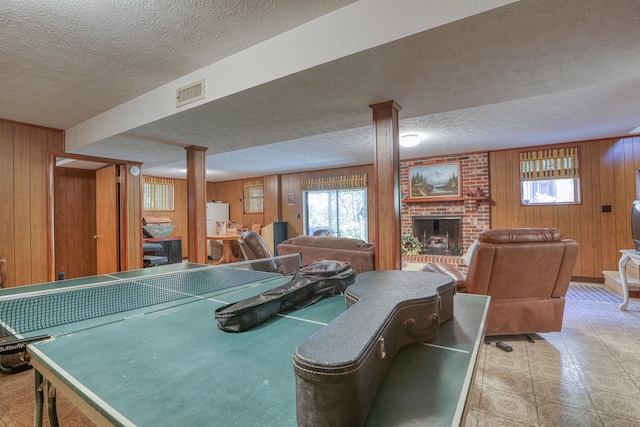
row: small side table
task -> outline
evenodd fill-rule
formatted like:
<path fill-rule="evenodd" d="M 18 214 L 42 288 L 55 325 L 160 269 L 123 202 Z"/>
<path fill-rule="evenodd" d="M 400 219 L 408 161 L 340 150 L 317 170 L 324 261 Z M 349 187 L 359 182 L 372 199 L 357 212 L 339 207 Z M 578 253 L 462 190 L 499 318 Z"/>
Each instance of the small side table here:
<path fill-rule="evenodd" d="M 622 255 L 619 261 L 619 272 L 622 284 L 623 300 L 622 304 L 619 306 L 621 310 L 626 310 L 628 305 L 629 299 L 629 293 L 626 275 L 626 265 L 629 259 L 632 259 L 636 262 L 640 264 L 640 254 L 634 250 L 624 249 L 619 251 L 623 254 Z"/>

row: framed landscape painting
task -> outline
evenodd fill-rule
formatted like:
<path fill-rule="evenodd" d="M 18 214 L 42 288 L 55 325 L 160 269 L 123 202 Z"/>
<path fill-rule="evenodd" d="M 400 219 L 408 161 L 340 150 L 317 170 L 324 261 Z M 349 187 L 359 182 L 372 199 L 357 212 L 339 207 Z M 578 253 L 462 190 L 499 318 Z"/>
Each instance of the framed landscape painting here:
<path fill-rule="evenodd" d="M 442 163 L 425 166 L 421 166 L 411 167 L 409 175 L 410 179 L 410 198 L 414 199 L 445 198 L 449 197 L 454 198 L 459 198 L 461 194 L 460 185 L 460 162 L 452 162 L 450 163 Z"/>

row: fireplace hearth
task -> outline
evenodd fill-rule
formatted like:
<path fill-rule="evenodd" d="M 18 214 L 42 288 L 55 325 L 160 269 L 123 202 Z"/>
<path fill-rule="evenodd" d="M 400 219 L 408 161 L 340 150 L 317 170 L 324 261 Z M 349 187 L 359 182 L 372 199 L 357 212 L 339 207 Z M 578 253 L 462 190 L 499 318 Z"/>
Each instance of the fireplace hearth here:
<path fill-rule="evenodd" d="M 413 234 L 422 243 L 422 254 L 427 255 L 451 255 L 458 256 L 462 254 L 462 235 L 461 230 L 462 216 L 415 216 L 412 218 L 413 230 Z"/>

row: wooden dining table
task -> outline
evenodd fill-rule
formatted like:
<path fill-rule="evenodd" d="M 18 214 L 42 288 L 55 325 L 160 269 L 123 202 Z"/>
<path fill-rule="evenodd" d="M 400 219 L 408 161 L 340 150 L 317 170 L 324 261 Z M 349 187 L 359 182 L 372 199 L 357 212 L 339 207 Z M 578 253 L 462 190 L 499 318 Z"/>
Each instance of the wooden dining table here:
<path fill-rule="evenodd" d="M 225 234 L 207 235 L 207 240 L 214 240 L 221 241 L 222 245 L 222 252 L 220 258 L 212 264 L 217 265 L 224 263 L 229 263 L 241 261 L 233 254 L 232 246 L 233 242 L 237 240 L 241 235 L 236 233 L 234 234 Z"/>

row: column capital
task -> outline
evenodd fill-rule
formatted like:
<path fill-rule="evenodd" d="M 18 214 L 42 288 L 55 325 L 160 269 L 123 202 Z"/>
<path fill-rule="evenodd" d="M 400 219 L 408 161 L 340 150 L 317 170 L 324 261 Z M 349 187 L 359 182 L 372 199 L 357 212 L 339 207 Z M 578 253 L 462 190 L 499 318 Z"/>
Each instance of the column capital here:
<path fill-rule="evenodd" d="M 370 108 L 374 110 L 386 108 L 390 107 L 397 111 L 399 111 L 403 108 L 393 100 L 383 102 L 369 105 Z"/>
<path fill-rule="evenodd" d="M 190 151 L 206 151 L 209 149 L 206 147 L 199 146 L 193 145 L 185 147 L 185 150 Z"/>

